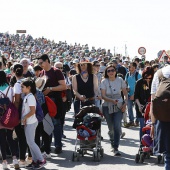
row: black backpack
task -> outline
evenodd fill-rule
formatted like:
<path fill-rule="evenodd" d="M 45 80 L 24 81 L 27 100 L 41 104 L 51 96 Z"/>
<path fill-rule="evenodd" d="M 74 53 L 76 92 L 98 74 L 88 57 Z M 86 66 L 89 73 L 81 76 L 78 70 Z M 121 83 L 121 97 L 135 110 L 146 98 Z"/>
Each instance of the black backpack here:
<path fill-rule="evenodd" d="M 155 117 L 158 120 L 166 122 L 170 122 L 170 91 L 170 78 L 167 78 L 163 76 L 162 69 L 160 70 L 158 70 L 157 73 L 159 81 L 159 85 L 155 95 L 155 97 L 152 102 L 152 110 Z"/>

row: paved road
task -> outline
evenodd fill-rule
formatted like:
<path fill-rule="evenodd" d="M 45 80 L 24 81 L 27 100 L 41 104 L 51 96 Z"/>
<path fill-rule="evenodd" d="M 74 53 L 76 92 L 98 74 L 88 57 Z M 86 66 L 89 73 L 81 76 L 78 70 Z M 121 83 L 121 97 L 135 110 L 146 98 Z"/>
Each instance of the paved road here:
<path fill-rule="evenodd" d="M 122 138 L 120 144 L 120 148 L 119 148 L 123 156 L 119 157 L 115 157 L 111 151 L 111 149 L 109 139 L 107 133 L 108 131 L 107 126 L 105 122 L 102 123 L 102 135 L 104 139 L 102 142 L 102 145 L 104 149 L 104 156 L 101 160 L 100 162 L 94 162 L 93 160 L 92 153 L 88 152 L 88 155 L 83 156 L 85 157 L 80 157 L 80 161 L 78 162 L 72 162 L 71 157 L 72 159 L 72 154 L 74 150 L 74 145 L 76 137 L 76 131 L 72 128 L 73 118 L 73 113 L 71 109 L 71 112 L 67 113 L 66 117 L 65 126 L 65 134 L 67 138 L 63 140 L 64 145 L 62 154 L 57 155 L 53 153 L 52 154 L 52 159 L 47 160 L 48 164 L 42 169 L 53 170 L 62 170 L 66 169 L 83 170 L 97 170 L 95 169 L 102 170 L 108 170 L 112 169 L 119 170 L 152 170 L 150 169 L 157 170 L 163 170 L 164 168 L 162 164 L 158 165 L 156 162 L 156 157 L 152 157 L 144 162 L 143 164 L 136 164 L 134 160 L 135 158 L 135 154 L 136 154 L 138 150 L 139 144 L 138 138 L 139 134 L 138 132 L 139 128 L 134 127 L 129 129 L 124 129 L 123 127 L 123 131 L 127 134 L 126 135 L 123 140 Z M 54 147 L 52 145 L 52 151 L 54 151 Z M 7 162 L 11 163 L 11 159 Z M 25 168 L 21 168 L 21 170 L 25 170 Z M 2 169 L 1 164 L 0 166 L 0 170 Z"/>

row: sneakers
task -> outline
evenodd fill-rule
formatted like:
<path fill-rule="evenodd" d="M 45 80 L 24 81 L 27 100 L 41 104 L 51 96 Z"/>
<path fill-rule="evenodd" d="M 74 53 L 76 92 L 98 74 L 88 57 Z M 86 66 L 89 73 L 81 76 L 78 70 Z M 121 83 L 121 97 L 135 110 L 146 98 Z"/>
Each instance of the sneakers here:
<path fill-rule="evenodd" d="M 48 159 L 52 158 L 51 157 L 51 154 L 48 154 L 45 152 L 42 153 L 43 158 Z"/>
<path fill-rule="evenodd" d="M 114 156 L 121 156 L 121 154 L 117 148 L 114 148 L 113 150 Z"/>
<path fill-rule="evenodd" d="M 43 159 L 45 160 L 41 162 L 39 161 L 34 168 L 35 169 L 40 169 L 46 165 L 47 163 L 45 159 Z"/>
<path fill-rule="evenodd" d="M 125 132 L 122 132 L 121 137 L 120 135 L 121 139 L 124 139 L 122 138 L 126 135 Z"/>
<path fill-rule="evenodd" d="M 55 151 L 56 154 L 60 154 L 62 151 L 62 147 L 57 147 L 56 146 Z"/>
<path fill-rule="evenodd" d="M 2 165 L 3 170 L 7 170 L 8 169 L 8 165 L 7 162 L 3 162 Z"/>
<path fill-rule="evenodd" d="M 30 169 L 34 168 L 33 169 L 37 166 L 37 163 L 33 161 L 31 161 L 33 162 L 25 167 L 28 168 L 32 168 Z"/>
<path fill-rule="evenodd" d="M 26 160 L 25 160 L 27 165 L 28 165 L 32 163 L 32 158 L 27 156 Z"/>
<path fill-rule="evenodd" d="M 130 122 L 126 124 L 127 125 L 123 127 L 127 128 L 135 125 L 134 122 Z"/>
<path fill-rule="evenodd" d="M 26 161 L 22 162 L 23 161 L 19 161 L 19 167 L 21 168 L 25 168 L 28 164 L 27 165 Z"/>
<path fill-rule="evenodd" d="M 14 159 L 13 161 L 13 165 L 15 169 L 19 169 L 20 167 L 19 168 L 19 163 L 17 159 Z"/>

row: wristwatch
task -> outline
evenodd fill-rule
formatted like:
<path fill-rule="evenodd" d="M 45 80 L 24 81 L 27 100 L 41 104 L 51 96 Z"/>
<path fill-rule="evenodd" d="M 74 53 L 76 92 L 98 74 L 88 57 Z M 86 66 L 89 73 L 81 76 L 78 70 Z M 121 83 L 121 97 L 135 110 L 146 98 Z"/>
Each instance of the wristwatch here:
<path fill-rule="evenodd" d="M 52 91 L 52 87 L 48 88 L 51 90 L 49 91 Z"/>

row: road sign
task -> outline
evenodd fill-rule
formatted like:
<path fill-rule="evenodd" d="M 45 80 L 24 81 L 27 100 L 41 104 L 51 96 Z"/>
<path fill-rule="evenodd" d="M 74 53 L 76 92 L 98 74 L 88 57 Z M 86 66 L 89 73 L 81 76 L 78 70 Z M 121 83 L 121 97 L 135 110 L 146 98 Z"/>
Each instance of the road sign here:
<path fill-rule="evenodd" d="M 146 53 L 146 49 L 144 47 L 140 47 L 138 50 L 138 52 L 140 55 L 144 55 Z"/>
<path fill-rule="evenodd" d="M 16 33 L 26 33 L 26 30 L 16 30 Z"/>

